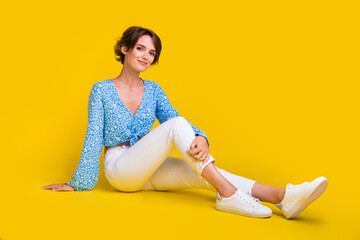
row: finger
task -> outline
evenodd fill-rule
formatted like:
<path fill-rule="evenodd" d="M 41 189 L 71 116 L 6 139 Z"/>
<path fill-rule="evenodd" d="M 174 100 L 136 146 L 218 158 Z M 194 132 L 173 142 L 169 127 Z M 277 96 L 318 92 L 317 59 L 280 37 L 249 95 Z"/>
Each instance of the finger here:
<path fill-rule="evenodd" d="M 54 191 L 56 192 L 64 190 L 62 186 L 57 186 L 59 187 L 54 187 L 53 190 Z"/>
<path fill-rule="evenodd" d="M 190 146 L 190 150 L 194 149 L 196 147 L 197 141 L 194 140 L 191 144 Z"/>
<path fill-rule="evenodd" d="M 203 158 L 204 154 L 204 152 L 202 152 L 197 155 L 197 160 L 202 161 L 203 161 L 204 156 Z"/>
<path fill-rule="evenodd" d="M 194 156 L 195 156 L 204 150 L 200 148 L 197 148 L 193 150 L 192 153 Z"/>
<path fill-rule="evenodd" d="M 192 155 L 193 158 L 197 160 L 198 160 L 198 154 L 197 156 L 198 152 L 196 149 L 196 153 L 194 150 L 194 153 Z"/>
<path fill-rule="evenodd" d="M 193 151 L 196 147 L 196 142 L 195 144 L 194 140 L 190 146 L 190 149 L 186 151 L 191 155 L 193 155 Z"/>
<path fill-rule="evenodd" d="M 207 163 L 210 157 L 210 154 L 207 154 L 206 158 L 204 162 L 204 164 Z"/>
<path fill-rule="evenodd" d="M 44 189 L 51 189 L 53 186 L 53 184 L 49 184 L 51 185 L 43 186 L 41 187 Z"/>
<path fill-rule="evenodd" d="M 200 153 L 196 154 L 194 154 L 193 157 L 194 159 L 195 157 L 198 161 L 200 158 L 199 159 Z"/>
<path fill-rule="evenodd" d="M 205 154 L 205 153 L 203 150 L 201 153 L 200 151 L 197 155 L 197 159 L 202 161 L 204 159 L 202 159 Z"/>
<path fill-rule="evenodd" d="M 188 150 L 189 151 L 186 151 L 192 158 L 193 156 L 192 152 Z"/>
<path fill-rule="evenodd" d="M 192 148 L 189 150 L 188 151 L 190 155 L 194 155 L 195 153 L 196 148 Z"/>
<path fill-rule="evenodd" d="M 205 153 L 204 157 L 204 161 L 206 161 L 209 157 L 210 155 L 208 149 Z"/>
<path fill-rule="evenodd" d="M 201 158 L 201 161 L 205 161 L 207 159 L 207 155 L 209 154 L 205 153 L 204 153 Z"/>

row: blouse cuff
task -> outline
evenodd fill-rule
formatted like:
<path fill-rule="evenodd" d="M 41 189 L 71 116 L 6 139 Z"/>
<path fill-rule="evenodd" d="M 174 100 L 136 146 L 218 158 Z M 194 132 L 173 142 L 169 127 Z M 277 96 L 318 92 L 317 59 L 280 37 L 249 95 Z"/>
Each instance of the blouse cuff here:
<path fill-rule="evenodd" d="M 66 184 L 73 187 L 76 191 L 88 191 L 88 189 L 83 188 L 75 186 L 74 183 L 70 182 L 65 182 L 65 184 Z"/>

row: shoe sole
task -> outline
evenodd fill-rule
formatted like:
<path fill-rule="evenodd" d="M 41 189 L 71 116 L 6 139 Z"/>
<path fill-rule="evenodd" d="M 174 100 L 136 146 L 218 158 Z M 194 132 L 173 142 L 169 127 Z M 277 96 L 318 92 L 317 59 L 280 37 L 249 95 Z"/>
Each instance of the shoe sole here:
<path fill-rule="evenodd" d="M 314 180 L 315 181 L 319 182 L 318 184 L 313 191 L 307 198 L 303 199 L 299 199 L 299 201 L 294 205 L 300 205 L 299 207 L 294 209 L 294 210 L 289 212 L 288 214 L 284 215 L 287 219 L 290 219 L 295 217 L 301 213 L 305 208 L 315 200 L 324 192 L 327 187 L 328 183 L 328 180 L 324 177 L 320 177 Z"/>
<path fill-rule="evenodd" d="M 216 204 L 216 209 L 220 211 L 222 211 L 236 214 L 249 217 L 260 218 L 266 218 L 271 216 L 271 214 L 256 214 L 240 211 L 239 209 L 226 207 L 218 206 Z"/>

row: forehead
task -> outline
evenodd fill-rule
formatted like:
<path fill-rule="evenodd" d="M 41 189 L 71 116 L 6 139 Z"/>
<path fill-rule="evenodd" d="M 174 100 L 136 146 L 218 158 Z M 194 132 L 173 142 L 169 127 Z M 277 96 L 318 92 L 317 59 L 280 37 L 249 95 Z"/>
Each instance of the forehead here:
<path fill-rule="evenodd" d="M 141 36 L 138 40 L 136 44 L 140 44 L 144 46 L 149 49 L 154 50 L 155 50 L 155 46 L 153 40 L 150 36 L 146 35 L 142 35 L 144 36 Z"/>

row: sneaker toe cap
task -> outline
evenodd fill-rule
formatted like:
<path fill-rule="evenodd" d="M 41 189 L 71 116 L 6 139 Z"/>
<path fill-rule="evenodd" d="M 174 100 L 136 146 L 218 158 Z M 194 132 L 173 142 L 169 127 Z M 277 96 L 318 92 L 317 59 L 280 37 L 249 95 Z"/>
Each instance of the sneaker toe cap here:
<path fill-rule="evenodd" d="M 268 207 L 261 205 L 263 206 L 259 206 L 258 211 L 259 214 L 265 217 L 270 217 L 272 214 L 272 210 Z"/>

